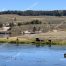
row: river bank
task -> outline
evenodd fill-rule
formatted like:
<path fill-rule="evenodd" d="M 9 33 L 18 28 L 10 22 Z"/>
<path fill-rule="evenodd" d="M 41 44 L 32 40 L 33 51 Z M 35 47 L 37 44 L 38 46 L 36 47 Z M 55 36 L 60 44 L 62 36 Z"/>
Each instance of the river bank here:
<path fill-rule="evenodd" d="M 59 31 L 57 32 L 50 32 L 38 34 L 27 34 L 19 36 L 13 37 L 6 37 L 0 38 L 0 43 L 11 43 L 24 44 L 32 44 L 30 43 L 34 44 L 38 43 L 36 44 L 45 44 L 58 45 L 66 45 L 66 31 Z M 40 39 L 37 41 L 36 38 Z"/>
<path fill-rule="evenodd" d="M 0 38 L 0 43 L 9 43 L 14 44 L 12 43 L 21 44 L 44 44 L 45 46 L 45 44 L 58 45 L 66 45 L 66 40 L 58 39 L 52 39 L 54 40 L 50 39 L 44 39 L 38 38 L 40 40 L 36 40 L 37 38 L 27 38 L 15 37 L 9 37 L 5 38 Z"/>

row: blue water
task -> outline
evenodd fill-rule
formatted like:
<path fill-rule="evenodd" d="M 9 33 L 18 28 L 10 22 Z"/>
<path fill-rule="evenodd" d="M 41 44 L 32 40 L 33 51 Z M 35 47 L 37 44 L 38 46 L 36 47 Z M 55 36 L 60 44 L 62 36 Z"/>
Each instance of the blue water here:
<path fill-rule="evenodd" d="M 17 46 L 14 44 L 10 45 L 12 44 L 0 44 L 0 66 L 66 66 L 66 58 L 64 58 L 64 53 L 66 53 L 66 46 L 50 46 L 52 47 L 45 46 L 43 47 L 39 46 L 41 47 L 37 47 L 34 45 L 21 45 Z"/>

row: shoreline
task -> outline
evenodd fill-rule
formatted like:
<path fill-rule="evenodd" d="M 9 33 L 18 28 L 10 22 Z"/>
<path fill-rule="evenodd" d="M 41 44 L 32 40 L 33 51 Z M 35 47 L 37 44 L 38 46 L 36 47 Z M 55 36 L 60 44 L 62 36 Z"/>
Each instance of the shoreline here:
<path fill-rule="evenodd" d="M 13 37 L 6 37 L 0 38 L 0 43 L 10 43 L 23 44 L 45 44 L 58 45 L 66 45 L 66 31 L 60 31 L 56 32 L 50 32 L 37 34 L 27 34 Z M 38 40 L 40 41 L 36 41 L 36 38 L 40 39 Z M 50 40 L 50 41 L 49 42 L 49 40 Z"/>
<path fill-rule="evenodd" d="M 50 45 L 66 45 L 66 40 L 58 39 L 43 39 L 39 41 L 36 41 L 36 38 L 32 37 L 33 38 L 23 37 L 8 37 L 6 38 L 0 38 L 0 43 L 6 43 L 15 44 L 13 43 L 18 44 L 37 44 L 48 45 L 52 44 Z M 39 37 L 39 39 L 40 39 L 40 38 Z"/>

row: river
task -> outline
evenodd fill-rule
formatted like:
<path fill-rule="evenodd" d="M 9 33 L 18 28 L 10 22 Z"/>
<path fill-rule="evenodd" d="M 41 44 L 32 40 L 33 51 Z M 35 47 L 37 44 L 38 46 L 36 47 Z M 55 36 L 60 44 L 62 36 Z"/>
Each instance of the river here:
<path fill-rule="evenodd" d="M 27 45 L 29 44 L 21 45 L 17 46 L 16 44 L 0 44 L 0 66 L 66 66 L 66 58 L 64 58 L 64 53 L 66 53 L 66 46 L 50 46 L 52 47 L 47 46 L 43 46 L 37 47 L 34 45 L 29 45 L 31 44 Z"/>

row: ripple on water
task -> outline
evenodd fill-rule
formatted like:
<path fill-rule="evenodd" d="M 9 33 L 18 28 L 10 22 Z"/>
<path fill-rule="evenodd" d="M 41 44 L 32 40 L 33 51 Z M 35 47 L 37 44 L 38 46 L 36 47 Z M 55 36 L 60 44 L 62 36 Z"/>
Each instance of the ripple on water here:
<path fill-rule="evenodd" d="M 38 48 L 33 45 L 18 45 L 20 46 L 12 45 L 4 45 L 0 47 L 0 66 L 66 66 L 66 58 L 64 58 L 64 53 L 66 52 L 66 48 L 65 50 L 62 46 L 59 47 L 57 46 L 58 47 L 54 46 L 56 47 L 52 46 L 51 47 L 51 48 L 47 47 L 49 46 L 39 47 Z"/>

